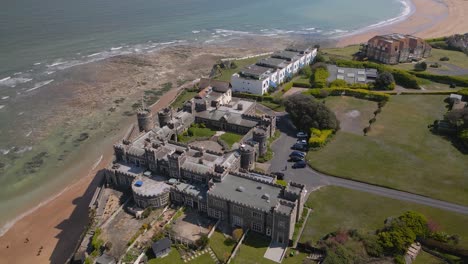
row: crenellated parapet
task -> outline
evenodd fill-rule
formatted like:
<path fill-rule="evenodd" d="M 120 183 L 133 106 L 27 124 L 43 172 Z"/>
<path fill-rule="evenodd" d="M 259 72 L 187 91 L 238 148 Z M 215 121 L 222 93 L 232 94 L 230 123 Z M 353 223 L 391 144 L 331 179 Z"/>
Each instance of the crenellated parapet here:
<path fill-rule="evenodd" d="M 258 211 L 267 212 L 267 213 L 271 211 L 269 210 L 267 210 L 257 207 L 247 204 L 241 202 L 228 198 L 219 195 L 211 194 L 209 191 L 208 194 L 208 199 L 213 198 L 227 202 L 233 204 L 249 209 Z M 272 206 L 271 210 L 273 210 L 275 208 Z M 214 186 L 217 184 L 215 183 L 212 185 Z"/>
<path fill-rule="evenodd" d="M 285 187 L 281 185 L 275 183 L 260 179 L 256 177 L 251 176 L 245 173 L 237 172 L 231 172 L 231 174 L 239 177 L 247 179 L 261 183 L 276 187 L 281 188 L 279 189 L 284 189 Z"/>

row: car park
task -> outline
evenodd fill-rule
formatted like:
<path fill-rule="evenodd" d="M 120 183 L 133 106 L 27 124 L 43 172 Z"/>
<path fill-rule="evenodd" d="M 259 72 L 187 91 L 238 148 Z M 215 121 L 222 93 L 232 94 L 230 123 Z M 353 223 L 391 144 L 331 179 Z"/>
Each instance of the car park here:
<path fill-rule="evenodd" d="M 307 138 L 308 136 L 308 134 L 303 132 L 298 132 L 296 135 L 297 138 Z"/>
<path fill-rule="evenodd" d="M 292 156 L 291 158 L 290 156 L 290 161 L 291 161 L 295 162 L 304 160 L 304 157 L 296 156 Z"/>
<path fill-rule="evenodd" d="M 306 162 L 303 160 L 299 161 L 298 161 L 294 164 L 293 164 L 292 168 L 296 169 L 297 168 L 305 168 L 306 166 Z"/>
<path fill-rule="evenodd" d="M 290 157 L 295 156 L 304 157 L 307 155 L 303 152 L 298 151 L 294 151 L 288 156 Z"/>

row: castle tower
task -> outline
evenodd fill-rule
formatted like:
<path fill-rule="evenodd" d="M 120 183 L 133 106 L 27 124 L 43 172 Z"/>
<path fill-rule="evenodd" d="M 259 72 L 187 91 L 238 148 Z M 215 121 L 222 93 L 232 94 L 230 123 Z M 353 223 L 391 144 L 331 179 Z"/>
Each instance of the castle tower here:
<path fill-rule="evenodd" d="M 170 108 L 164 108 L 164 109 L 158 112 L 158 114 L 159 126 L 162 127 L 166 126 L 171 120 L 172 118 L 172 112 Z"/>
<path fill-rule="evenodd" d="M 259 156 L 263 156 L 266 154 L 267 150 L 267 139 L 268 135 L 267 131 L 263 128 L 258 127 L 254 129 L 253 134 L 253 139 L 254 141 L 259 143 Z"/>
<path fill-rule="evenodd" d="M 150 110 L 151 109 L 140 109 L 139 111 L 138 109 L 137 115 L 139 131 L 141 132 L 143 131 L 147 132 L 151 130 L 154 126 L 154 123 L 152 114 Z"/>
<path fill-rule="evenodd" d="M 252 146 L 244 144 L 243 143 L 239 149 L 241 157 L 241 159 L 240 164 L 241 168 L 248 170 L 253 169 L 255 166 L 255 150 Z"/>
<path fill-rule="evenodd" d="M 191 113 L 195 113 L 195 104 L 193 99 L 189 100 L 190 101 L 185 102 L 183 110 L 186 112 Z"/>
<path fill-rule="evenodd" d="M 115 144 L 114 147 L 114 153 L 117 161 L 126 161 L 126 152 L 125 147 L 121 144 Z"/>

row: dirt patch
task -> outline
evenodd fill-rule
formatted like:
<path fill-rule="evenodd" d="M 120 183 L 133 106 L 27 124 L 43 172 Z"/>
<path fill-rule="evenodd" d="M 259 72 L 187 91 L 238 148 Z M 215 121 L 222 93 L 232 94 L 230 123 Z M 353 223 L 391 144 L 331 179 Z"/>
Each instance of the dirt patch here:
<path fill-rule="evenodd" d="M 211 228 L 215 223 L 214 221 L 208 218 L 201 216 L 198 212 L 187 209 L 181 217 L 173 221 L 172 231 L 175 235 L 194 242 L 200 238 L 204 234 L 208 234 Z"/>

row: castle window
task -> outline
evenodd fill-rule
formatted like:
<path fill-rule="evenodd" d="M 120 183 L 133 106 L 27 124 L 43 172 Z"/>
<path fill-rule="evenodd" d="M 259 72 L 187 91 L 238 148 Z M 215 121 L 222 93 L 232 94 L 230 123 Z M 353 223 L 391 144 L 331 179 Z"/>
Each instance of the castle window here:
<path fill-rule="evenodd" d="M 260 219 L 262 218 L 263 214 L 255 211 L 252 212 L 252 217 Z"/>
<path fill-rule="evenodd" d="M 278 221 L 278 227 L 284 228 L 285 226 L 285 222 L 283 221 Z"/>
<path fill-rule="evenodd" d="M 266 230 L 266 234 L 267 236 L 271 236 L 271 228 L 267 227 Z"/>
<path fill-rule="evenodd" d="M 260 223 L 253 222 L 252 225 L 252 230 L 256 232 L 261 232 L 263 231 L 262 226 Z"/>

